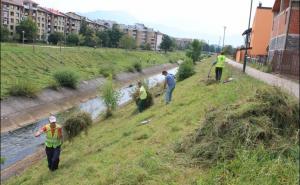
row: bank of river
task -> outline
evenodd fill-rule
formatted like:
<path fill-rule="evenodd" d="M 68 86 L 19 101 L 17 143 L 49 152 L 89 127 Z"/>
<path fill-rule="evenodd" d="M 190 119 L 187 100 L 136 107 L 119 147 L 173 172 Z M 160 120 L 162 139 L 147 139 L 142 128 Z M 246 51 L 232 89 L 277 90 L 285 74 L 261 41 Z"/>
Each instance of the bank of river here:
<path fill-rule="evenodd" d="M 5 158 L 5 163 L 1 167 L 1 179 L 4 180 L 8 178 L 13 175 L 17 174 L 24 170 L 28 164 L 32 164 L 40 159 L 42 155 L 36 155 L 35 152 L 41 153 L 41 147 L 45 137 L 36 138 L 32 135 L 42 126 L 48 122 L 47 117 L 45 117 L 36 122 L 32 123 L 28 123 L 23 127 L 19 129 L 9 132 L 1 133 L 1 156 Z M 75 112 L 81 111 L 85 111 L 91 114 L 93 119 L 96 119 L 99 115 L 105 111 L 105 106 L 101 98 L 95 97 L 79 104 L 65 111 L 58 113 L 57 115 L 59 122 L 63 122 L 66 117 Z M 129 85 L 127 80 L 119 90 L 122 96 L 119 102 L 120 106 L 130 101 L 131 99 L 130 94 L 136 89 L 136 85 Z M 150 87 L 153 87 L 164 80 L 164 77 L 160 73 L 160 69 L 156 75 L 148 75 L 147 79 Z M 173 69 L 169 69 L 170 73 L 176 74 L 178 68 L 174 66 L 169 66 Z M 164 69 L 168 69 L 165 66 Z"/>

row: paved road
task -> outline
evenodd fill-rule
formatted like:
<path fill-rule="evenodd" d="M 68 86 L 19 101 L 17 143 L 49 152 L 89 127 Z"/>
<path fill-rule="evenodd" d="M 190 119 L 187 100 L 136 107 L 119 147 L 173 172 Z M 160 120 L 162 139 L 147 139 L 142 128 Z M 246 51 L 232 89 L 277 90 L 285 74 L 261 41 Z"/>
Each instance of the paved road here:
<path fill-rule="evenodd" d="M 299 99 L 299 84 L 290 80 L 284 79 L 274 75 L 267 73 L 265 73 L 255 69 L 248 66 L 246 68 L 246 73 L 251 76 L 255 78 L 265 82 L 271 85 L 277 86 L 282 88 L 284 89 L 291 94 L 295 96 Z M 235 61 L 228 59 L 227 60 L 228 64 L 229 64 L 234 67 L 238 68 L 242 70 L 243 66 L 243 64 L 235 62 Z"/>

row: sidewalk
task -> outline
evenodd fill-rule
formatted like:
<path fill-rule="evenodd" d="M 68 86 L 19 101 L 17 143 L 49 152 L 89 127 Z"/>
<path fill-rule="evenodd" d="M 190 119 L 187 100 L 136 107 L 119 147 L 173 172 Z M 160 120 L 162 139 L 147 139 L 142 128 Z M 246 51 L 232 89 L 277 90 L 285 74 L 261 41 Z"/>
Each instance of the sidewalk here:
<path fill-rule="evenodd" d="M 255 69 L 248 66 L 246 66 L 246 74 L 247 74 L 255 78 L 265 82 L 271 85 L 280 87 L 284 89 L 291 94 L 295 96 L 299 99 L 299 84 L 290 80 L 284 79 L 274 75 L 267 73 L 265 73 Z M 242 70 L 243 68 L 243 64 L 239 63 L 236 62 L 230 59 L 227 59 L 228 64 L 229 64 L 234 67 Z"/>

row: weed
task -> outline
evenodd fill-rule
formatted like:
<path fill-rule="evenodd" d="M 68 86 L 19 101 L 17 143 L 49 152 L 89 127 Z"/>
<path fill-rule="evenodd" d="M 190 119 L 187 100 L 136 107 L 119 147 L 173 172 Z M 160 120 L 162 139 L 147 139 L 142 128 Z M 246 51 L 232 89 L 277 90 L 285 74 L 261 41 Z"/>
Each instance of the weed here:
<path fill-rule="evenodd" d="M 101 73 L 105 78 L 109 78 L 107 77 L 112 76 L 112 78 L 115 78 L 116 74 L 115 68 L 111 65 L 104 65 L 106 66 L 102 66 L 99 71 L 100 75 Z"/>
<path fill-rule="evenodd" d="M 37 88 L 31 81 L 27 80 L 22 80 L 18 81 L 13 85 L 9 88 L 9 94 L 12 96 L 22 96 L 32 98 L 36 97 L 37 92 L 38 92 Z"/>
<path fill-rule="evenodd" d="M 141 62 L 135 62 L 133 65 L 133 67 L 137 70 L 135 71 L 141 72 L 142 71 L 142 67 Z"/>
<path fill-rule="evenodd" d="M 79 77 L 77 73 L 70 69 L 63 69 L 56 71 L 53 76 L 54 78 L 60 86 L 67 87 L 75 89 L 76 88 L 79 81 Z"/>
<path fill-rule="evenodd" d="M 100 91 L 101 91 L 101 96 L 103 99 L 106 106 L 106 118 L 112 116 L 112 113 L 117 107 L 118 102 L 120 97 L 120 93 L 114 88 L 114 83 L 113 85 L 112 79 L 108 79 L 102 87 Z"/>

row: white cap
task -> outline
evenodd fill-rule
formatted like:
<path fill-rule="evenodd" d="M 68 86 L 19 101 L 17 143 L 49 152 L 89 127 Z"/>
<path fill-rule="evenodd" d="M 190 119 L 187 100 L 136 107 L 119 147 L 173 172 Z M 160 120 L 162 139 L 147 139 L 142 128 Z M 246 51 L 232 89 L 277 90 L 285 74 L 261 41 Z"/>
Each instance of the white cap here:
<path fill-rule="evenodd" d="M 50 116 L 49 118 L 49 122 L 52 123 L 56 123 L 56 117 L 54 116 Z"/>

